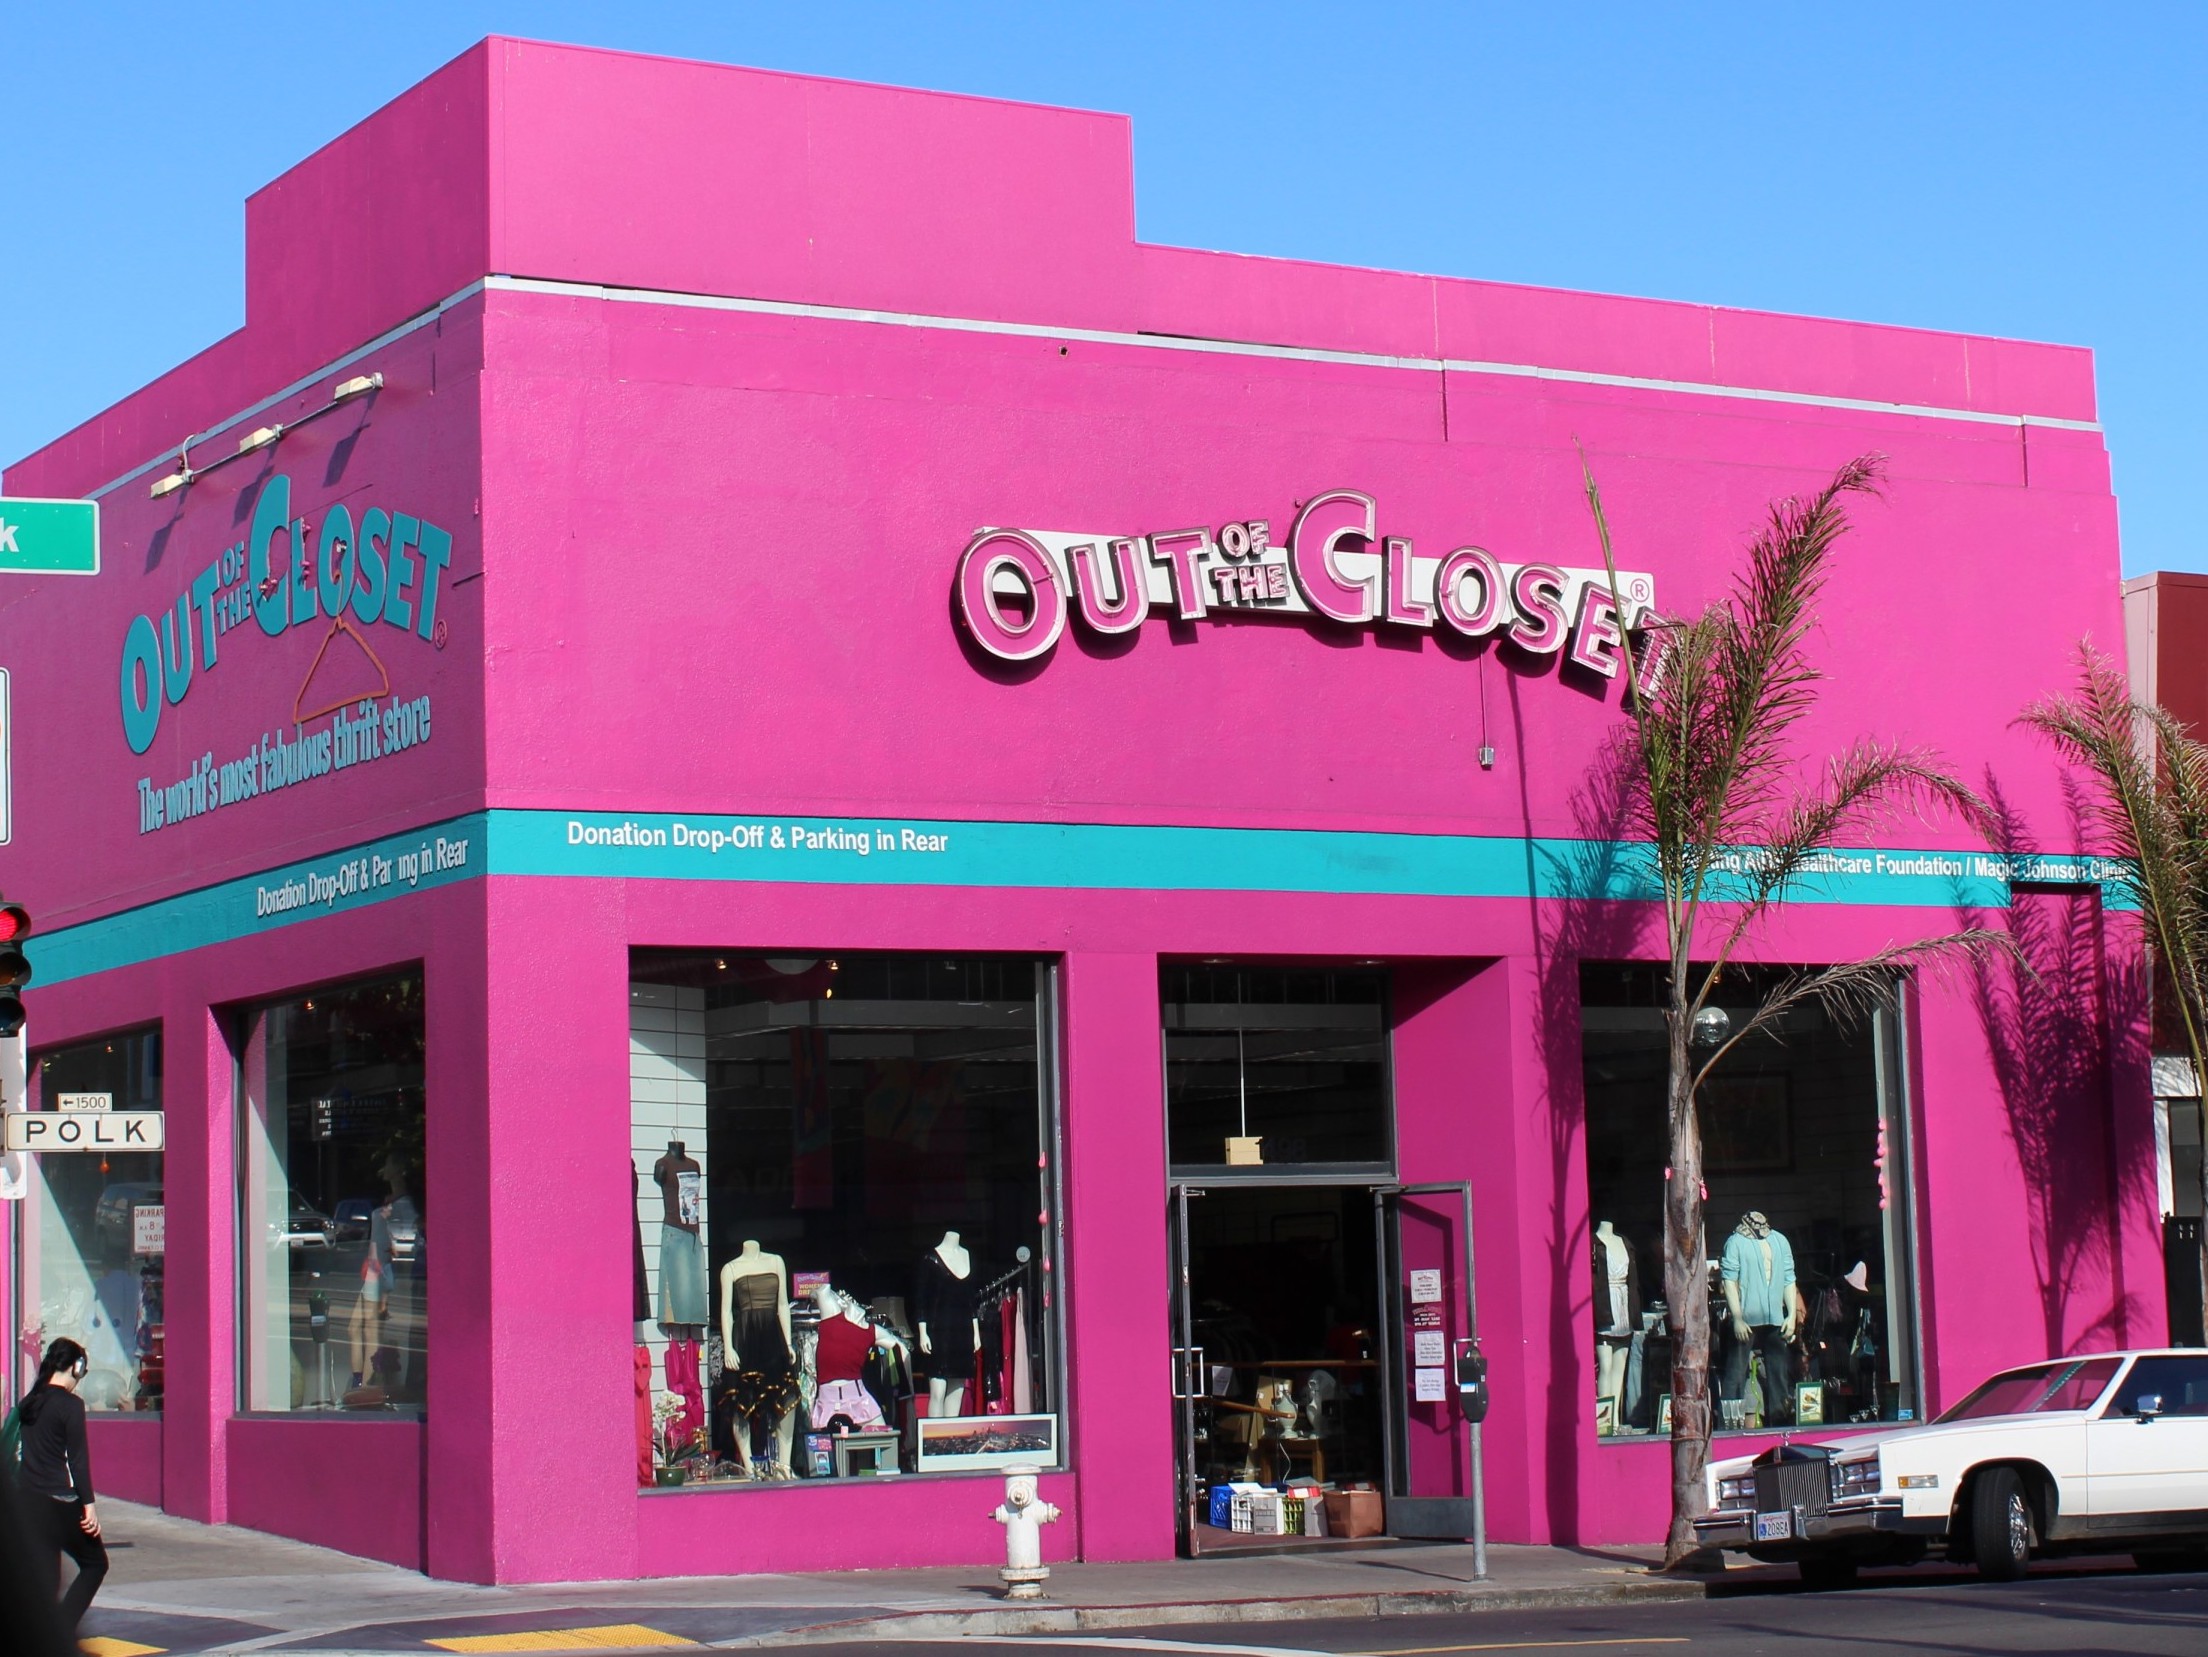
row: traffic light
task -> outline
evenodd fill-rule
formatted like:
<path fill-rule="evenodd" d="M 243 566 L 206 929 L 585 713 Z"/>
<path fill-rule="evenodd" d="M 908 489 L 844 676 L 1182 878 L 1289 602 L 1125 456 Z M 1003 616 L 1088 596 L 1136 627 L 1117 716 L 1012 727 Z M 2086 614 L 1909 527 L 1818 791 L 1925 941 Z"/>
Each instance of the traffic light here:
<path fill-rule="evenodd" d="M 13 1037 L 20 1032 L 26 1019 L 20 992 L 33 975 L 22 945 L 32 930 L 31 917 L 21 905 L 0 902 L 0 1038 Z"/>

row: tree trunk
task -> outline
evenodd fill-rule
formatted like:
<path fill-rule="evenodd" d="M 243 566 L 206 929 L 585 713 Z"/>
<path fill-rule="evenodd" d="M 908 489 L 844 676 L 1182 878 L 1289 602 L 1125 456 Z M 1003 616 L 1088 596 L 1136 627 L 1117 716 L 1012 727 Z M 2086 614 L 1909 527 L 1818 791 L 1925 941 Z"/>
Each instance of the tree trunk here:
<path fill-rule="evenodd" d="M 1699 1549 L 1692 1521 L 1707 1512 L 1706 1473 L 1712 1427 L 1710 1388 L 1711 1330 L 1702 1189 L 1703 1169 L 1697 1103 L 1692 1090 L 1691 1032 L 1682 996 L 1675 995 L 1669 1021 L 1669 1095 L 1670 1165 L 1665 1194 L 1665 1292 L 1672 1338 L 1672 1513 L 1666 1541 L 1664 1567 L 1676 1567 Z"/>

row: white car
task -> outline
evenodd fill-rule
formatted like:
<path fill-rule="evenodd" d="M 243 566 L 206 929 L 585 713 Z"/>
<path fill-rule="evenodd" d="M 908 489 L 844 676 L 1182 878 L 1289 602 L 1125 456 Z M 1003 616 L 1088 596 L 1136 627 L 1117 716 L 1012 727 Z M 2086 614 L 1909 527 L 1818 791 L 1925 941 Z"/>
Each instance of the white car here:
<path fill-rule="evenodd" d="M 1813 1586 L 1843 1586 L 1862 1564 L 1912 1564 L 1936 1548 L 1994 1580 L 2017 1579 L 2035 1554 L 2131 1552 L 2144 1568 L 2208 1568 L 2208 1349 L 2127 1352 L 2066 1358 L 1998 1373 L 1934 1421 L 1811 1444 L 1786 1442 L 1757 1456 L 1716 1462 L 1708 1469 L 1710 1514 L 1695 1525 L 1704 1545 L 1746 1552 L 1761 1561 L 1795 1561 Z"/>

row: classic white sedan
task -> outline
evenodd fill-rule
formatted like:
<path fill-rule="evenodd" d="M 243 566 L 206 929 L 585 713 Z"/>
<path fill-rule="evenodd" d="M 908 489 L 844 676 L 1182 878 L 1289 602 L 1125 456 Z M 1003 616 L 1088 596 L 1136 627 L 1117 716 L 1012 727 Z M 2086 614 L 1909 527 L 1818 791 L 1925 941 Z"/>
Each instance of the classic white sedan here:
<path fill-rule="evenodd" d="M 2035 1554 L 2131 1552 L 2144 1568 L 2208 1568 L 2208 1350 L 2120 1352 L 2068 1358 L 2000 1372 L 1932 1422 L 1810 1444 L 1786 1443 L 1755 1456 L 1714 1463 L 1708 1470 L 1711 1513 L 1696 1524 L 1703 1543 L 1769 1561 L 1798 1561 L 1804 1579 L 1818 1586 L 1842 1586 L 1863 1564 L 1914 1563 L 1935 1547 L 1995 1580 L 2017 1579 Z"/>

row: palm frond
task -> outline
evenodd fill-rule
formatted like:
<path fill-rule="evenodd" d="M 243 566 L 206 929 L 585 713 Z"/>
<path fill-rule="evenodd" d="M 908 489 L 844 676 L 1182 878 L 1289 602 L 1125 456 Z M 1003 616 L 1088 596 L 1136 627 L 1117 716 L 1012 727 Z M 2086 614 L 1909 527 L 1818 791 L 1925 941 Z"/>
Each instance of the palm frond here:
<path fill-rule="evenodd" d="M 1945 967 L 1996 955 L 2017 956 L 2014 941 L 2006 931 L 1990 928 L 1968 928 L 1935 937 L 1886 947 L 1864 958 L 1790 974 L 1766 995 L 1750 1016 L 1703 1061 L 1693 1077 L 1697 1089 L 1719 1062 L 1739 1044 L 1757 1034 L 1775 1030 L 1790 1012 L 1809 1003 L 1821 1006 L 1841 1024 L 1860 1022 L 1878 1008 L 1892 1006 L 1904 977 L 1931 967 Z"/>

